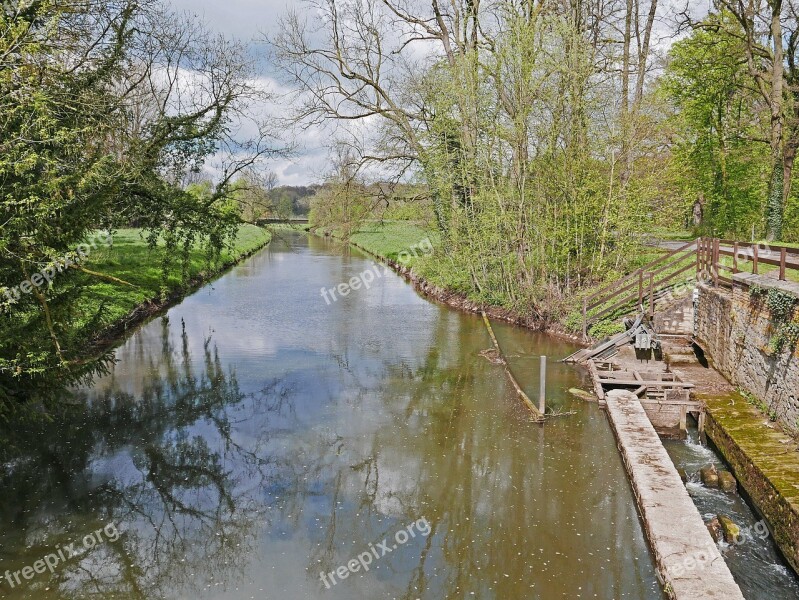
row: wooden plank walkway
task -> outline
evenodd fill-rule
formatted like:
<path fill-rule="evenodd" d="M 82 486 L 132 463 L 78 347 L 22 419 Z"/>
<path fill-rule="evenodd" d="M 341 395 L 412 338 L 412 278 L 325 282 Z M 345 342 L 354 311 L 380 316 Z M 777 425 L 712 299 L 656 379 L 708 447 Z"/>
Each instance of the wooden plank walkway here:
<path fill-rule="evenodd" d="M 678 600 L 743 600 L 743 596 L 693 502 L 687 492 L 675 467 L 637 397 L 630 392 L 613 389 L 605 395 L 610 423 L 616 437 L 642 514 L 645 530 L 667 593 Z"/>
<path fill-rule="evenodd" d="M 693 383 L 684 381 L 676 373 L 670 372 L 665 362 L 652 359 L 645 361 L 639 360 L 634 349 L 629 344 L 625 347 L 620 347 L 615 357 L 602 360 L 589 359 L 584 363 L 588 368 L 600 405 L 604 405 L 604 398 L 609 391 L 616 389 L 631 391 L 640 401 L 655 428 L 662 435 L 669 437 L 681 437 L 685 435 L 688 413 L 693 414 L 701 424 L 700 432 L 703 428 L 705 407 L 703 403 L 691 399 L 690 392 L 695 387 Z"/>

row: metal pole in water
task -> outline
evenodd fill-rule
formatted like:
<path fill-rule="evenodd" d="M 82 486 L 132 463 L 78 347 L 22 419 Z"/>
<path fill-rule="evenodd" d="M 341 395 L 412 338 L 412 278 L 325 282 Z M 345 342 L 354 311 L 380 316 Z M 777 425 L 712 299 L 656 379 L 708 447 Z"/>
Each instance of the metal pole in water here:
<path fill-rule="evenodd" d="M 545 414 L 546 394 L 546 386 L 547 364 L 547 356 L 540 356 L 540 379 L 539 402 L 539 410 L 542 415 Z"/>

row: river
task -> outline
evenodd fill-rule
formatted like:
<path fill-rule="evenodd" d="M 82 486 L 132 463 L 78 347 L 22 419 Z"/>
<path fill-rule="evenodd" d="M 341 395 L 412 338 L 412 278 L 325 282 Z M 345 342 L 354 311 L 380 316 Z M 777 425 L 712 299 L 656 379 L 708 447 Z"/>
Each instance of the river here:
<path fill-rule="evenodd" d="M 600 408 L 571 398 L 566 390 L 583 383 L 579 371 L 556 362 L 574 348 L 551 338 L 497 323 L 494 330 L 527 392 L 537 389 L 538 354 L 550 355 L 548 404 L 558 411 L 576 411 L 540 425 L 531 423 L 502 371 L 479 353 L 492 345 L 481 320 L 422 299 L 398 275 L 380 270 L 370 285 L 328 304 L 319 292 L 376 267 L 364 254 L 306 234 L 279 232 L 271 245 L 135 332 L 116 349 L 117 364 L 109 374 L 75 391 L 60 415 L 19 425 L 5 441 L 0 497 L 0 595 L 5 598 L 236 599 L 472 598 L 487 599 L 659 599 L 663 596 L 612 432 Z"/>

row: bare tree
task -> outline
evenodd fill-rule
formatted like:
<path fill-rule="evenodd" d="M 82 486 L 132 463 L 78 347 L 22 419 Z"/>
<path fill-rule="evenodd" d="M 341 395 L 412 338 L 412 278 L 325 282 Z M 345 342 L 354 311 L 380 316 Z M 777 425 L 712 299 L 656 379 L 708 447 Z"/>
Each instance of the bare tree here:
<path fill-rule="evenodd" d="M 447 66 L 453 84 L 448 91 L 459 115 L 456 158 L 460 165 L 475 162 L 478 132 L 476 99 L 478 64 L 478 49 L 485 38 L 480 19 L 480 0 L 465 0 L 443 4 L 435 0 L 429 6 L 410 0 L 366 0 L 362 2 L 320 1 L 312 0 L 306 3 L 310 13 L 319 16 L 311 25 L 295 11 L 282 20 L 281 33 L 269 40 L 278 64 L 298 91 L 298 118 L 311 125 L 332 120 L 345 123 L 380 117 L 387 122 L 379 153 L 364 150 L 359 153 L 364 161 L 388 161 L 406 165 L 417 162 L 423 166 L 430 160 L 426 139 L 433 133 L 435 115 L 428 104 L 430 89 L 424 89 L 423 75 L 440 60 Z M 475 182 L 469 180 L 472 169 L 462 168 L 453 202 L 465 203 L 473 193 Z M 443 210 L 439 205 L 439 225 L 446 228 Z"/>

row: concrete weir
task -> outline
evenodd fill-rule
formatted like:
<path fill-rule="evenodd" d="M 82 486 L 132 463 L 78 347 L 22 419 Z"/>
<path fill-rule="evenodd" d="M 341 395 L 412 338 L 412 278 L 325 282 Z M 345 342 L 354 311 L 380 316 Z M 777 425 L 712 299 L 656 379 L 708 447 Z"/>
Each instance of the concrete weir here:
<path fill-rule="evenodd" d="M 743 596 L 692 500 L 689 496 L 672 462 L 637 397 L 632 393 L 621 390 L 612 390 L 606 394 L 607 412 L 637 499 L 644 523 L 645 530 L 667 593 L 676 600 L 697 600 L 710 599 L 743 600 Z"/>

